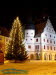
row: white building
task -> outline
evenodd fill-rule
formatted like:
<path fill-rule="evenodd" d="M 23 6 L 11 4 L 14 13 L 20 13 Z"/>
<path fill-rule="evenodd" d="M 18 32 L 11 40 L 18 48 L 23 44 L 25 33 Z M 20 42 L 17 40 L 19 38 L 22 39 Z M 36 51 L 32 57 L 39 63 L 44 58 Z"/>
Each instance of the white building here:
<path fill-rule="evenodd" d="M 56 34 L 51 22 L 50 23 L 50 19 L 47 19 L 47 21 L 43 23 L 38 24 L 34 27 L 35 26 L 31 23 L 28 24 L 25 29 L 25 45 L 29 58 L 30 59 L 34 59 L 47 60 L 56 60 Z M 35 34 L 35 28 L 36 26 L 37 32 L 36 33 L 38 34 Z"/>

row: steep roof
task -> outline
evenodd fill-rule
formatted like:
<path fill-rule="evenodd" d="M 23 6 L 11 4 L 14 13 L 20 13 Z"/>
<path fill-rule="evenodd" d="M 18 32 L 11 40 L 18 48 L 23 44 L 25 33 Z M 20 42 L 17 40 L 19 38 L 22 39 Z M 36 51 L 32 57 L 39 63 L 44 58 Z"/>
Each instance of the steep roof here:
<path fill-rule="evenodd" d="M 4 27 L 0 27 L 0 35 L 7 36 L 8 38 L 9 35 L 9 31 Z"/>

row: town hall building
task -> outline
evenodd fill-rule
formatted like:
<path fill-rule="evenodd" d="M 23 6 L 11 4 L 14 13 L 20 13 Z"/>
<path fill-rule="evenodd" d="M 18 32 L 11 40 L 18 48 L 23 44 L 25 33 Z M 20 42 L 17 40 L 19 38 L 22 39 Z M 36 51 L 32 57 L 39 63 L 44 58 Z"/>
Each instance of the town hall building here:
<path fill-rule="evenodd" d="M 25 47 L 27 51 L 28 55 L 29 58 L 27 59 L 31 59 L 34 60 L 32 59 L 38 60 L 36 59 L 41 60 L 56 60 L 56 34 L 51 22 L 49 18 L 48 17 L 47 21 L 46 21 L 42 23 L 37 24 L 35 25 L 31 23 L 27 24 L 27 26 L 25 28 Z M 36 27 L 37 31 L 36 33 L 35 29 Z"/>

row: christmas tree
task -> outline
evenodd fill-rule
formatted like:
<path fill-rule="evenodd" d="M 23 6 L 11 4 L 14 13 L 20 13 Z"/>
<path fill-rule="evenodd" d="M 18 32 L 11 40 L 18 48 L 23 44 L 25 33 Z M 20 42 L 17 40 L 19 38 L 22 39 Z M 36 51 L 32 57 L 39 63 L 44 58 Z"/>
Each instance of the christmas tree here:
<path fill-rule="evenodd" d="M 8 50 L 6 55 L 6 59 L 12 60 L 13 59 L 23 61 L 21 60 L 26 60 L 27 58 L 27 53 L 25 47 L 23 43 L 24 39 L 22 28 L 22 26 L 18 17 L 14 20 L 14 22 L 12 26 L 11 32 L 10 33 L 10 37 L 11 39 L 8 46 Z"/>

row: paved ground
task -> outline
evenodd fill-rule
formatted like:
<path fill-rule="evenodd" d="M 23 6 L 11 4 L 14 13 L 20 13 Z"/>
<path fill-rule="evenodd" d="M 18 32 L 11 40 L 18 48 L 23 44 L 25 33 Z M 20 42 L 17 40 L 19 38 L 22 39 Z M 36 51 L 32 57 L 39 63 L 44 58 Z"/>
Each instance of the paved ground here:
<path fill-rule="evenodd" d="M 5 62 L 5 64 L 4 65 L 0 65 L 0 75 L 56 75 L 56 62 L 41 62 L 41 61 L 30 61 L 30 62 L 26 62 L 26 63 L 9 63 L 9 62 Z M 4 73 L 5 71 L 3 72 L 2 70 L 5 70 L 5 69 L 17 69 L 17 70 L 24 70 L 27 71 L 27 73 L 25 71 L 24 74 L 20 74 L 18 73 L 18 74 L 6 74 Z M 21 72 L 22 73 L 22 71 Z M 10 70 L 11 71 L 11 70 Z M 25 73 L 26 73 L 26 74 Z"/>

